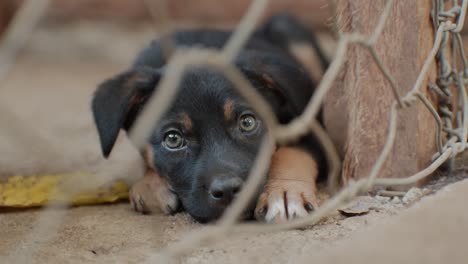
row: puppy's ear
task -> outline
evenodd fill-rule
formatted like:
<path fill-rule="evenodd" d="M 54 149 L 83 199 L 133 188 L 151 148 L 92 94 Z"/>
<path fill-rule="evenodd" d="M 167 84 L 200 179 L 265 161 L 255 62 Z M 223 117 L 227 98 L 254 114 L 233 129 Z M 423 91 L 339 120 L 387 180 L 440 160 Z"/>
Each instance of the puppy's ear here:
<path fill-rule="evenodd" d="M 262 63 L 262 58 L 257 58 L 254 60 L 249 60 L 245 63 L 237 64 L 240 69 L 253 85 L 270 103 L 279 118 L 279 122 L 288 122 L 294 117 L 301 114 L 305 107 L 314 89 L 314 83 L 303 70 L 292 64 L 279 61 L 272 63 Z"/>
<path fill-rule="evenodd" d="M 136 117 L 144 105 L 153 93 L 160 79 L 161 75 L 159 71 L 148 67 L 139 67 L 120 74 L 100 84 L 97 89 L 92 100 L 92 111 L 99 136 L 103 155 L 107 158 L 111 152 L 121 128 L 126 130 L 130 129 Z"/>

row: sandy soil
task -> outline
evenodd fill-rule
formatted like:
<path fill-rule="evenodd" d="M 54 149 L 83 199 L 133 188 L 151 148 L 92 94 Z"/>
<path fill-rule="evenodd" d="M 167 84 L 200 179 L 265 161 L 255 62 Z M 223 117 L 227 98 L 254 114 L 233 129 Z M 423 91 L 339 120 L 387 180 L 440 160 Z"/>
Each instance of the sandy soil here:
<path fill-rule="evenodd" d="M 183 258 L 181 263 L 371 263 L 377 259 L 381 263 L 465 263 L 468 255 L 466 251 L 468 214 L 465 203 L 468 191 L 468 180 L 447 187 L 435 195 L 425 198 L 409 209 L 405 209 L 400 205 L 386 204 L 366 215 L 346 218 L 342 216 L 336 215 L 309 229 L 288 231 L 269 234 L 245 234 L 232 236 L 211 246 L 198 249 Z M 166 245 L 182 238 L 191 230 L 202 228 L 200 224 L 195 223 L 185 214 L 170 216 L 155 215 L 149 216 L 138 215 L 129 209 L 127 203 L 118 205 L 77 207 L 67 211 L 63 224 L 57 226 L 57 232 L 49 242 L 31 234 L 41 211 L 35 210 L 0 214 L 0 257 L 10 263 L 146 263 L 152 255 Z"/>
<path fill-rule="evenodd" d="M 93 58 L 94 51 L 81 56 L 55 58 L 45 42 L 42 47 L 36 38 L 35 54 L 26 54 L 15 68 L 7 82 L 0 90 L 0 106 L 13 113 L 20 122 L 3 122 L 0 131 L 0 179 L 15 174 L 57 173 L 75 171 L 88 171 L 105 175 L 130 178 L 129 182 L 141 176 L 141 160 L 125 138 L 121 137 L 117 148 L 109 161 L 105 161 L 100 155 L 97 135 L 93 125 L 89 108 L 90 97 L 97 83 L 125 68 L 131 55 L 139 48 L 139 44 L 123 48 L 116 59 L 103 62 L 102 57 Z M 408 209 L 405 205 L 384 200 L 372 199 L 373 209 L 364 216 L 344 217 L 337 213 L 312 228 L 269 234 L 246 234 L 235 236 L 211 246 L 195 250 L 183 259 L 183 263 L 420 263 L 465 263 L 468 256 L 466 251 L 468 215 L 466 207 L 468 196 L 468 182 L 464 181 L 449 186 L 435 195 L 423 199 Z M 65 211 L 55 210 L 48 220 L 52 230 L 57 232 L 44 233 L 34 229 L 39 221 L 44 221 L 39 210 L 0 212 L 0 263 L 12 263 L 23 261 L 30 263 L 140 263 L 165 246 L 182 238 L 189 231 L 202 228 L 187 215 L 165 216 L 160 215 L 142 216 L 130 210 L 128 204 L 123 204 L 77 207 Z M 63 223 L 52 221 L 63 216 Z M 7 118 L 4 111 L 0 119 Z M 56 53 L 69 54 L 67 50 Z M 92 43 L 88 45 L 103 45 Z"/>
<path fill-rule="evenodd" d="M 129 209 L 127 204 L 120 205 L 79 207 L 68 211 L 63 225 L 58 228 L 58 232 L 50 243 L 42 244 L 40 238 L 31 238 L 30 234 L 41 211 L 37 210 L 17 212 L 12 212 L 0 214 L 1 227 L 0 232 L 0 256 L 3 257 L 29 249 L 31 245 L 39 249 L 33 258 L 42 263 L 80 263 L 84 262 L 103 263 L 139 263 L 165 245 L 181 238 L 190 230 L 201 228 L 200 224 L 195 223 L 185 214 L 170 216 L 155 215 L 149 216 L 138 215 Z M 374 212 L 366 216 L 349 218 L 338 221 L 331 219 L 313 228 L 302 231 L 291 231 L 272 234 L 248 235 L 241 235 L 212 247 L 204 248 L 196 251 L 186 259 L 184 263 L 217 263 L 221 260 L 225 263 L 274 263 L 286 263 L 291 257 L 302 255 L 312 249 L 316 252 L 332 247 L 336 242 L 348 237 L 356 231 L 365 227 L 382 221 L 395 213 L 393 210 L 383 212 Z M 37 244 L 32 241 L 38 240 Z"/>

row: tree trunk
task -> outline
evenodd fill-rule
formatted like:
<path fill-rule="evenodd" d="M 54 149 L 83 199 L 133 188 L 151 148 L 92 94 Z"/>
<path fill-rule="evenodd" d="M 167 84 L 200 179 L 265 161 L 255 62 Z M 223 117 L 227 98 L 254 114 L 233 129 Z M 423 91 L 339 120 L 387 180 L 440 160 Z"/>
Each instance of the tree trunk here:
<path fill-rule="evenodd" d="M 374 62 L 368 50 L 355 44 L 349 49 L 347 62 L 335 86 L 325 100 L 325 124 L 343 156 L 342 178 L 345 183 L 352 179 L 366 178 L 382 150 L 388 134 L 389 116 L 391 104 L 395 101 L 390 85 Z M 396 81 L 401 95 L 406 94 L 413 86 L 425 60 L 433 44 L 434 34 L 430 16 L 431 1 L 419 0 L 417 1 L 394 1 L 383 32 L 379 38 L 376 47 L 377 53 Z M 426 108 L 419 101 L 412 106 L 399 112 L 396 140 L 391 153 L 385 163 L 378 177 L 392 177 L 397 178 L 406 177 L 420 170 L 428 165 L 435 150 L 435 142 L 436 122 Z M 339 27 L 345 32 L 358 32 L 371 36 L 382 13 L 386 0 L 338 0 Z M 433 81 L 436 75 L 434 62 L 427 78 Z M 420 89 L 428 98 L 427 80 Z"/>

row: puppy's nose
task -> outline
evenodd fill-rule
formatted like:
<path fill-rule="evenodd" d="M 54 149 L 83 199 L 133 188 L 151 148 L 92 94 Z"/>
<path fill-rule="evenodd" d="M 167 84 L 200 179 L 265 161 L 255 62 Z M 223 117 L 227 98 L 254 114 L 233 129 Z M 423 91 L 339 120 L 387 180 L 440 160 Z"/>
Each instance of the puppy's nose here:
<path fill-rule="evenodd" d="M 216 178 L 211 184 L 209 191 L 211 198 L 215 201 L 220 203 L 227 204 L 231 202 L 235 196 L 240 190 L 243 182 L 241 178 L 237 177 L 227 177 L 223 178 Z"/>

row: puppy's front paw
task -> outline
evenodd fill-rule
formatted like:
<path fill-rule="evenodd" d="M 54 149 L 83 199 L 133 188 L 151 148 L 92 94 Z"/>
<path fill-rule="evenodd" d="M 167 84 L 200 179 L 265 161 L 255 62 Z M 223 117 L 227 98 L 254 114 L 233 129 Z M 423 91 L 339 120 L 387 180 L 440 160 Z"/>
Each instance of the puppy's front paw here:
<path fill-rule="evenodd" d="M 131 205 L 135 211 L 145 214 L 148 214 L 160 211 L 165 214 L 173 214 L 178 211 L 180 204 L 177 195 L 171 191 L 170 187 L 166 179 L 163 178 L 153 171 L 148 171 L 145 176 L 131 187 L 129 196 Z"/>
<path fill-rule="evenodd" d="M 306 216 L 316 208 L 318 208 L 318 203 L 315 194 L 315 186 L 310 186 L 311 184 L 289 180 L 275 180 L 269 182 L 264 191 L 260 196 L 255 211 L 255 216 L 257 220 L 276 223 L 282 223 L 295 218 Z"/>
<path fill-rule="evenodd" d="M 269 222 L 281 223 L 299 217 L 305 216 L 319 206 L 316 197 L 316 186 L 315 182 L 318 175 L 318 167 L 313 157 L 308 153 L 300 149 L 292 147 L 284 147 L 278 149 L 273 156 L 269 176 L 263 192 L 260 196 L 258 200 L 255 212 L 255 216 L 257 220 L 263 220 Z"/>

